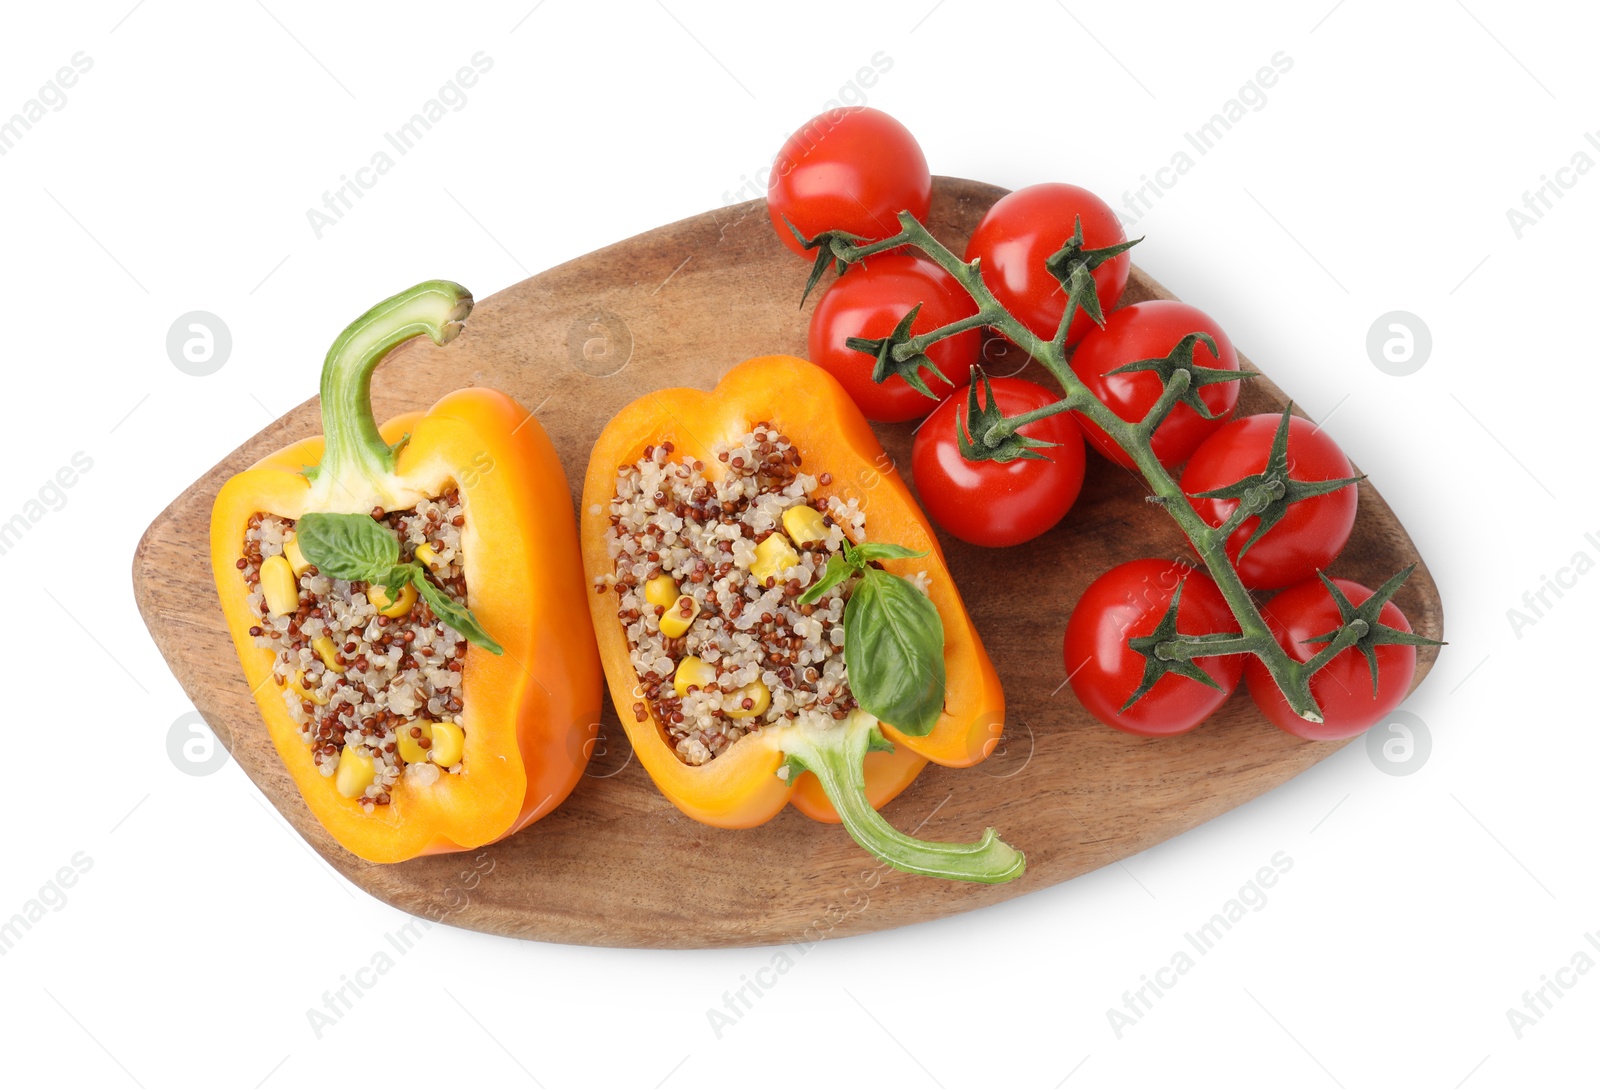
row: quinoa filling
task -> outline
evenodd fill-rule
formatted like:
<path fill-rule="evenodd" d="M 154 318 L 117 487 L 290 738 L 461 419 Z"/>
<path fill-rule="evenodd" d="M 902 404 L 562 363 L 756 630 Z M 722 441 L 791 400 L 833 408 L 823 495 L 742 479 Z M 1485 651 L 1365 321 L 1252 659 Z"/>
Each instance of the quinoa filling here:
<path fill-rule="evenodd" d="M 274 651 L 273 679 L 322 776 L 335 778 L 341 793 L 357 798 L 368 813 L 391 802 L 391 794 L 403 775 L 408 786 L 428 787 L 443 775 L 461 774 L 464 738 L 462 672 L 469 642 L 439 620 L 411 586 L 391 597 L 384 588 L 326 577 L 304 562 L 294 543 L 294 521 L 258 512 L 250 517 L 238 569 L 250 588 L 249 605 L 257 622 L 248 630 L 256 646 Z M 428 567 L 432 579 L 465 608 L 467 588 L 460 550 L 465 515 L 458 490 L 451 486 L 438 498 L 424 500 L 408 511 L 374 512 L 375 520 L 397 536 L 403 563 L 415 559 Z M 277 558 L 291 567 L 295 594 L 293 610 L 274 611 L 270 585 L 263 586 L 263 570 Z"/>
<path fill-rule="evenodd" d="M 858 500 L 821 494 L 832 482 L 830 474 L 803 473 L 801 452 L 769 423 L 760 421 L 738 440 L 718 445 L 713 452 L 726 471 L 715 481 L 705 476 L 705 464 L 691 457 L 675 458 L 672 442 L 647 447 L 637 463 L 619 466 L 606 537 L 615 573 L 595 581 L 597 594 L 613 589 L 643 698 L 631 708 L 637 722 L 653 716 L 683 763 L 702 766 L 743 737 L 771 725 L 802 723 L 829 727 L 855 709 L 843 653 L 845 587 L 835 586 L 810 605 L 795 601 L 822 574 L 831 555 L 865 538 L 865 517 Z"/>

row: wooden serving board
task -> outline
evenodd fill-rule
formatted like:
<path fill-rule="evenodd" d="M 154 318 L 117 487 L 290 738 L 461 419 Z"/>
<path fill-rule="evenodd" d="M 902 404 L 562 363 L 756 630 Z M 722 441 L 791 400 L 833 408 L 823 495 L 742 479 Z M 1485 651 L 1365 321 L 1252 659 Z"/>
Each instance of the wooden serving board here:
<path fill-rule="evenodd" d="M 1264 721 L 1242 689 L 1211 721 L 1184 737 L 1156 740 L 1127 737 L 1092 720 L 1064 684 L 1061 638 L 1071 608 L 1094 577 L 1127 558 L 1185 555 L 1185 543 L 1169 519 L 1144 502 L 1139 480 L 1093 456 L 1083 494 L 1061 526 L 1027 546 L 992 552 L 943 537 L 948 562 L 1004 683 L 1009 708 L 1006 736 L 989 761 L 969 770 L 930 767 L 885 813 L 898 826 L 932 839 L 967 840 L 991 825 L 1029 858 L 1026 877 L 1006 885 L 981 886 L 912 877 L 878 866 L 836 826 L 817 824 L 791 808 L 757 830 L 726 831 L 695 823 L 665 801 L 636 761 L 610 707 L 588 773 L 563 807 L 528 829 L 479 853 L 436 856 L 388 866 L 365 863 L 337 846 L 312 818 L 272 748 L 225 631 L 206 556 L 210 506 L 223 480 L 275 449 L 321 431 L 314 398 L 247 442 L 188 489 L 156 519 L 138 546 L 133 571 L 138 606 L 178 680 L 244 771 L 320 854 L 355 884 L 403 910 L 472 929 L 548 941 L 619 946 L 704 947 L 784 943 L 873 931 L 971 910 L 1072 878 L 1175 836 L 1283 783 L 1341 747 L 1295 740 Z M 537 412 L 561 454 L 576 504 L 591 446 L 612 414 L 645 391 L 671 386 L 711 387 L 730 366 L 761 353 L 805 354 L 809 308 L 796 308 L 808 264 L 780 245 L 759 200 L 663 226 L 531 278 L 480 302 L 458 340 L 444 348 L 413 341 L 381 368 L 372 387 L 379 419 L 427 406 L 454 388 L 477 384 L 503 389 Z M 1362 483 L 1355 532 L 1332 572 L 1375 585 L 1419 556 L 1399 521 L 1371 484 Z M 1005 191 L 973 181 L 938 178 L 929 226 L 958 253 L 981 215 Z M 1435 583 L 1421 564 L 1396 600 L 1420 633 L 1440 638 L 1443 617 Z M 1241 412 L 1281 410 L 1285 397 L 1267 379 L 1245 384 Z M 877 428 L 896 464 L 908 467 L 912 425 Z M 1171 296 L 1135 267 L 1123 303 Z M 308 331 L 305 350 L 319 353 L 334 330 Z M 1437 651 L 1421 648 L 1417 681 L 1428 673 Z"/>

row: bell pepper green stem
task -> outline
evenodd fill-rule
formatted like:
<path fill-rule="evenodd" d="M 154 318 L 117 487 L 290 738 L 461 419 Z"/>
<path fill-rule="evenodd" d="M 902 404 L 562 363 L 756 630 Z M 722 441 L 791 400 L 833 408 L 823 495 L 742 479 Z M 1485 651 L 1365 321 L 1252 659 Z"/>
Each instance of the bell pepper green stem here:
<path fill-rule="evenodd" d="M 422 283 L 377 304 L 353 322 L 336 338 L 325 359 L 320 388 L 325 450 L 322 464 L 306 473 L 331 505 L 359 508 L 383 505 L 395 467 L 395 452 L 380 434 L 371 403 L 371 378 L 377 366 L 396 346 L 424 334 L 441 346 L 456 337 L 473 306 L 472 294 L 459 284 L 439 280 Z"/>
<path fill-rule="evenodd" d="M 1009 881 L 1021 876 L 1025 868 L 1025 856 L 999 839 L 993 829 L 986 829 L 979 841 L 961 844 L 922 840 L 898 831 L 873 808 L 867 797 L 863 762 L 870 749 L 886 745 L 874 719 L 857 711 L 838 727 L 819 730 L 797 726 L 783 743 L 789 778 L 807 770 L 814 773 L 851 837 L 877 859 L 906 873 L 991 884 Z"/>

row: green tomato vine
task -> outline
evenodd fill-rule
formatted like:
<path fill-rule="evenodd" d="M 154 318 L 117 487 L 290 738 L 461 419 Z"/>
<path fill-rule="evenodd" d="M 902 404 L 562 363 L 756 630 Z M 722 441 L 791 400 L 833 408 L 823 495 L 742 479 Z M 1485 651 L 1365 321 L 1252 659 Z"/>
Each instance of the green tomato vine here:
<path fill-rule="evenodd" d="M 917 336 L 909 335 L 915 309 L 886 338 L 851 338 L 849 346 L 874 357 L 873 380 L 881 382 L 897 374 L 932 398 L 924 375 L 942 377 L 925 353 L 933 343 L 973 328 L 991 327 L 1020 347 L 1056 379 L 1065 395 L 1050 406 L 1008 417 L 999 410 L 982 368 L 975 366 L 968 394 L 968 425 L 964 433 L 956 420 L 961 454 L 973 461 L 1040 457 L 1038 441 L 1018 433 L 1026 424 L 1064 411 L 1077 411 L 1097 425 L 1131 458 L 1150 490 L 1149 500 L 1163 509 L 1186 535 L 1231 609 L 1239 631 L 1186 636 L 1175 629 L 1179 595 L 1175 592 L 1162 623 L 1148 636 L 1130 639 L 1130 647 L 1147 660 L 1143 676 L 1126 709 L 1169 673 L 1216 684 L 1192 663 L 1195 658 L 1248 652 L 1261 661 L 1294 711 L 1311 723 L 1324 720 L 1309 686 L 1312 676 L 1346 649 L 1355 648 L 1365 655 L 1377 683 L 1376 644 L 1440 645 L 1439 641 L 1378 624 L 1378 613 L 1416 566 L 1393 575 L 1361 608 L 1353 607 L 1324 574 L 1320 576 L 1341 609 L 1341 626 L 1312 641 L 1328 643 L 1306 663 L 1297 662 L 1279 646 L 1225 549 L 1231 534 L 1251 516 L 1259 521 L 1246 549 L 1275 524 L 1292 503 L 1359 482 L 1359 477 L 1323 482 L 1294 481 L 1288 473 L 1287 438 L 1290 409 L 1286 407 L 1266 469 L 1207 496 L 1236 499 L 1237 506 L 1224 525 L 1213 527 L 1203 520 L 1151 447 L 1152 435 L 1177 404 L 1184 403 L 1211 417 L 1197 393 L 1203 385 L 1252 378 L 1255 374 L 1202 367 L 1193 363 L 1195 341 L 1211 341 L 1204 333 L 1187 334 L 1167 357 L 1128 364 L 1119 370 L 1148 370 L 1162 378 L 1164 391 L 1142 420 L 1124 421 L 1078 379 L 1068 362 L 1067 332 L 1080 308 L 1101 326 L 1104 322 L 1092 274 L 1095 268 L 1137 244 L 1138 239 L 1099 249 L 1084 248 L 1081 223 L 1045 265 L 1067 295 L 1064 314 L 1053 337 L 1045 341 L 1009 312 L 982 281 L 978 261 L 964 262 L 937 240 L 913 215 L 901 212 L 899 233 L 874 242 L 840 231 L 825 231 L 809 239 L 789 225 L 803 246 L 817 254 L 801 303 L 832 265 L 837 273 L 873 254 L 909 246 L 926 255 L 959 283 L 978 307 L 977 314 Z"/>

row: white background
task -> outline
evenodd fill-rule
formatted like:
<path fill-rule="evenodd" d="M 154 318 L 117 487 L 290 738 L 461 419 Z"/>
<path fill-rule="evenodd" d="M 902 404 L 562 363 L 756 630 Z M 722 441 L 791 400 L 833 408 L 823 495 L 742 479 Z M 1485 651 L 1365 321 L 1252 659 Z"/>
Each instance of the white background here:
<path fill-rule="evenodd" d="M 1501 0 L 1189 3 L 712 4 L 390 4 L 121 2 L 10 6 L 0 78 L 0 119 L 19 107 L 80 50 L 94 66 L 0 161 L 7 424 L 0 521 L 19 511 L 80 450 L 94 466 L 1 562 L 14 663 L 0 919 L 21 908 L 79 851 L 93 866 L 0 961 L 0 1020 L 13 1084 L 357 1085 L 367 1078 L 542 1086 L 814 1084 L 1073 1086 L 1158 1084 L 1490 1086 L 1593 1083 L 1600 971 L 1584 976 L 1519 1038 L 1506 1016 L 1599 932 L 1591 626 L 1600 576 L 1586 574 L 1518 637 L 1506 613 L 1582 551 L 1600 559 L 1589 437 L 1596 389 L 1592 314 L 1600 177 L 1584 175 L 1519 239 L 1506 212 L 1582 149 L 1595 116 L 1594 16 Z M 424 277 L 458 278 L 481 296 L 612 241 L 721 204 L 882 50 L 893 65 L 864 96 L 915 131 L 935 171 L 1005 184 L 1073 180 L 1118 203 L 1281 50 L 1293 69 L 1135 225 L 1142 267 L 1220 319 L 1237 343 L 1330 429 L 1401 514 L 1442 587 L 1451 646 L 1407 709 L 1425 722 L 1432 753 L 1411 775 L 1386 775 L 1358 743 L 1271 795 L 1116 867 L 965 917 L 816 946 L 719 1040 L 706 1014 L 774 951 L 632 952 L 526 944 L 437 926 L 320 1040 L 306 1017 L 407 918 L 348 886 L 302 844 L 235 766 L 189 776 L 168 756 L 168 729 L 191 708 L 143 630 L 126 576 L 137 535 L 170 499 L 230 449 L 313 392 L 326 343 L 367 304 Z M 494 66 L 446 119 L 318 240 L 305 215 L 480 49 Z M 1269 898 L 1119 1039 L 1106 1016 L 1279 851 L 1294 861 Z M 213 311 L 232 329 L 233 354 L 212 377 L 181 374 L 164 347 L 169 325 L 190 310 Z M 1432 328 L 1433 355 L 1412 377 L 1387 376 L 1367 358 L 1368 326 L 1398 308 Z"/>

